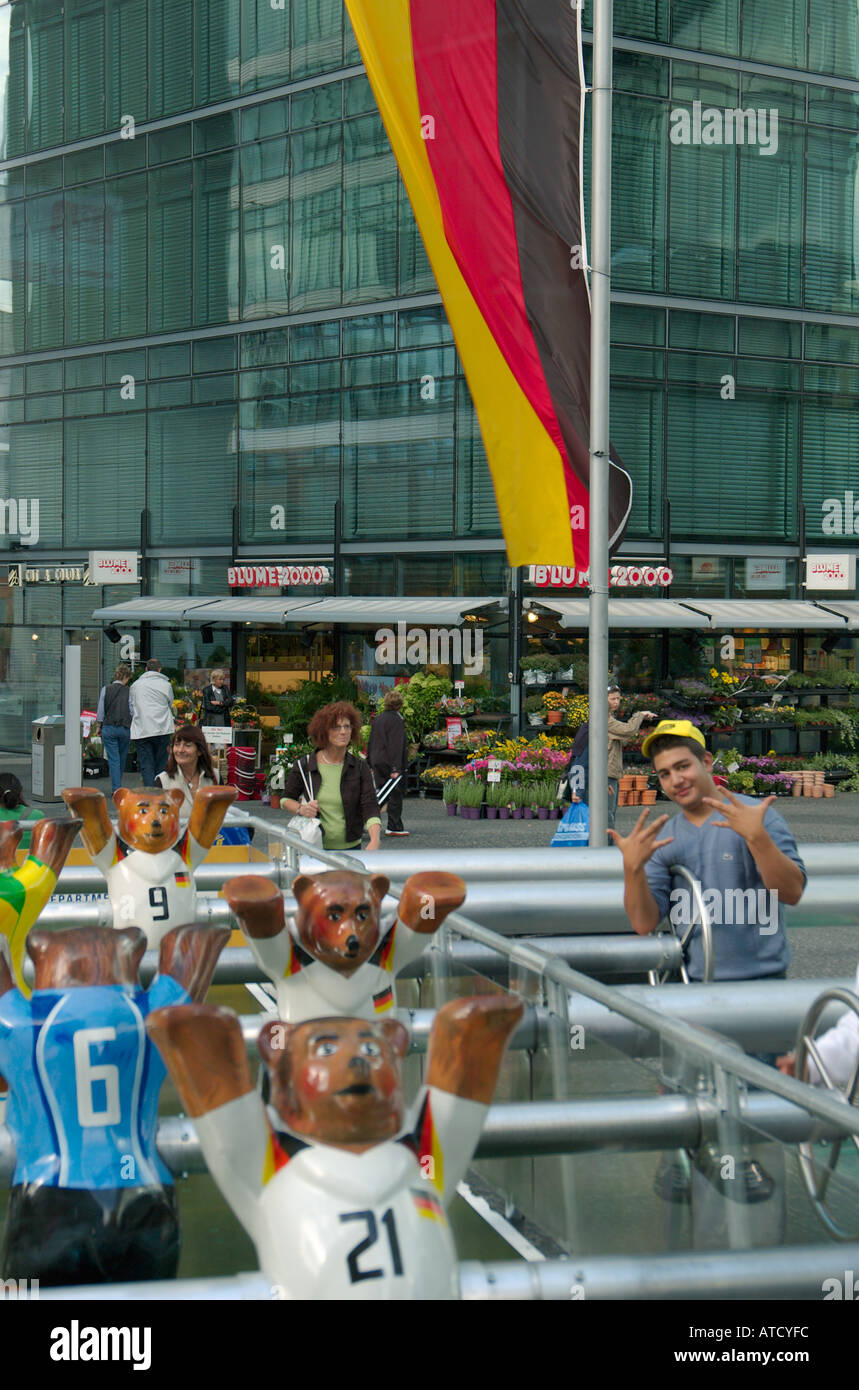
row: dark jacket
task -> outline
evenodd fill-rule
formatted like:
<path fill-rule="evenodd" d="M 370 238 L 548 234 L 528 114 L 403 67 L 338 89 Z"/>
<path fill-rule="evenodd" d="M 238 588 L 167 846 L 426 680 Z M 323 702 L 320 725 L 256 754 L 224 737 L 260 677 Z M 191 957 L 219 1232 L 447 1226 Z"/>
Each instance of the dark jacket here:
<path fill-rule="evenodd" d="M 230 725 L 229 712 L 234 699 L 224 685 L 220 689 L 221 700 L 216 698 L 216 687 L 211 684 L 203 688 L 202 697 L 203 716 L 202 723 L 211 727 L 226 727 Z"/>
<path fill-rule="evenodd" d="M 340 790 L 346 825 L 346 839 L 350 842 L 360 841 L 365 823 L 373 817 L 381 819 L 371 771 L 368 763 L 351 753 L 346 752 L 340 784 Z M 294 763 L 287 778 L 283 796 L 299 802 L 306 795 L 306 790 L 298 766 Z M 315 752 L 303 757 L 300 761 L 310 781 L 314 800 L 318 797 L 322 781 Z M 323 836 L 326 829 L 323 823 Z"/>
<path fill-rule="evenodd" d="M 404 720 L 396 710 L 387 710 L 377 715 L 372 724 L 368 748 L 368 760 L 372 767 L 384 767 L 401 773 L 405 771 L 408 759 L 408 740 Z"/>
<path fill-rule="evenodd" d="M 103 697 L 104 705 L 104 712 L 103 725 L 124 727 L 130 729 L 132 720 L 128 685 L 116 680 L 103 688 L 100 699 Z"/>

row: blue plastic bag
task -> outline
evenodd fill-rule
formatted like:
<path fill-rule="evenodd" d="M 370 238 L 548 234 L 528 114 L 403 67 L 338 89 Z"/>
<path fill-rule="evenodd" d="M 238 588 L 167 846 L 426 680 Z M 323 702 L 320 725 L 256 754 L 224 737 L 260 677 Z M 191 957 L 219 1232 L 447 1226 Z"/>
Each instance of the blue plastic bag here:
<path fill-rule="evenodd" d="M 587 804 L 583 802 L 572 803 L 558 824 L 557 830 L 551 842 L 551 847 L 587 847 L 589 838 L 589 813 Z"/>

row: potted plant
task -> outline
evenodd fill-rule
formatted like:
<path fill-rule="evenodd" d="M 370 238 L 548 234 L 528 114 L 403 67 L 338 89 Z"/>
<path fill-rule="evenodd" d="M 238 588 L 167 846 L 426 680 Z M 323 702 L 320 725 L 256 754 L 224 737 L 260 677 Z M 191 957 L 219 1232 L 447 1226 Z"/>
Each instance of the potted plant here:
<path fill-rule="evenodd" d="M 550 724 L 558 724 L 563 721 L 567 706 L 566 698 L 558 692 L 548 691 L 542 696 L 542 702 L 547 711 L 546 722 Z"/>
<path fill-rule="evenodd" d="M 515 819 L 523 819 L 523 789 L 519 786 L 513 783 L 510 800 L 511 804 L 511 816 Z"/>
<path fill-rule="evenodd" d="M 523 707 L 528 719 L 530 725 L 537 727 L 542 725 L 544 718 L 545 708 L 542 697 L 538 695 L 531 695 L 525 698 Z"/>
<path fill-rule="evenodd" d="M 498 807 L 498 819 L 506 820 L 510 818 L 511 812 L 512 783 L 503 780 L 497 786 L 499 798 Z"/>
<path fill-rule="evenodd" d="M 458 811 L 457 782 L 455 779 L 448 779 L 443 783 L 442 792 L 442 796 L 448 815 L 455 816 Z"/>

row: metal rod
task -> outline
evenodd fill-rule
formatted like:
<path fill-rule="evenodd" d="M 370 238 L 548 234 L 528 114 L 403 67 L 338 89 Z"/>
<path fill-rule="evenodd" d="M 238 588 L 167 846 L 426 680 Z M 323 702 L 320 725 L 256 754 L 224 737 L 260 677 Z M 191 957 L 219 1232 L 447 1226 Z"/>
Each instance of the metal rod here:
<path fill-rule="evenodd" d="M 717 1137 L 721 1111 L 715 1100 L 705 1095 L 662 1095 L 658 1096 L 567 1101 L 534 1101 L 493 1105 L 488 1112 L 476 1154 L 478 1158 L 528 1157 L 601 1151 L 654 1152 L 668 1148 L 695 1148 Z M 845 1135 L 852 1127 L 859 1131 L 859 1113 L 842 1106 L 842 1125 L 822 1125 L 797 1106 L 756 1091 L 740 1098 L 740 1120 L 771 1138 L 788 1143 Z M 176 1176 L 208 1171 L 193 1122 L 184 1116 L 170 1116 L 158 1121 L 157 1150 L 169 1170 Z M 9 1130 L 0 1125 L 0 1181 L 10 1182 L 14 1167 L 14 1147 Z"/>
<path fill-rule="evenodd" d="M 590 1256 L 568 1260 L 539 1261 L 461 1262 L 459 1266 L 460 1297 L 467 1301 L 617 1301 L 689 1299 L 712 1301 L 714 1288 L 722 1300 L 798 1299 L 819 1301 L 825 1279 L 842 1277 L 846 1267 L 859 1268 L 859 1245 L 801 1247 L 801 1258 L 790 1248 L 631 1256 Z M 272 1297 L 272 1283 L 259 1270 L 230 1276 L 39 1289 L 39 1301 L 269 1301 Z"/>
<path fill-rule="evenodd" d="M 567 1261 L 476 1263 L 460 1263 L 460 1292 L 463 1300 L 557 1300 L 616 1301 L 689 1299 L 712 1301 L 716 1290 L 719 1300 L 798 1299 L 820 1301 L 824 1279 L 843 1278 L 845 1269 L 859 1267 L 859 1245 L 834 1247 L 830 1244 L 787 1248 L 659 1255 L 583 1257 Z"/>
<path fill-rule="evenodd" d="M 608 610 L 610 430 L 609 422 L 610 344 L 612 38 L 613 22 L 613 0 L 594 0 L 593 51 L 590 286 L 591 290 L 590 376 L 589 575 L 589 668 L 590 846 L 605 845 L 608 810 L 607 760 L 608 756 L 608 714 L 606 680 L 609 667 Z"/>

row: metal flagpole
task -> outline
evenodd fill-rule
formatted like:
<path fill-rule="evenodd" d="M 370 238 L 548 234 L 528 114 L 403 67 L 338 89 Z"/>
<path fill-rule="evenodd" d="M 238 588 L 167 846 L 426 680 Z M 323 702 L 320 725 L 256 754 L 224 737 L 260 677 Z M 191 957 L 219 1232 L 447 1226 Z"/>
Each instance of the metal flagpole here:
<path fill-rule="evenodd" d="M 612 41 L 613 23 L 613 0 L 594 0 L 591 191 L 591 311 L 590 448 L 589 655 L 589 784 L 590 846 L 605 846 L 608 811 L 607 759 L 608 755 L 607 707 L 608 633 L 609 450 L 610 327 Z"/>

